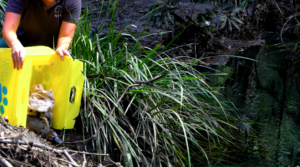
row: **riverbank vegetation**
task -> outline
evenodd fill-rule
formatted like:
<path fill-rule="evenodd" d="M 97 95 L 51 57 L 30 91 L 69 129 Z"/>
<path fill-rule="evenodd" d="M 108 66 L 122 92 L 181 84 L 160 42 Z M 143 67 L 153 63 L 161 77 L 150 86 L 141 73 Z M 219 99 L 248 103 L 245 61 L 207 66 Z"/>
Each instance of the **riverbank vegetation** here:
<path fill-rule="evenodd" d="M 200 13 L 193 17 L 175 12 L 181 9 L 180 1 L 157 1 L 145 15 L 152 26 L 162 27 L 173 32 L 164 36 L 164 42 L 152 48 L 142 46 L 139 42 L 143 33 L 133 35 L 124 32 L 130 25 L 117 33 L 114 29 L 117 1 L 111 2 L 111 8 L 100 8 L 106 10 L 107 16 L 111 18 L 109 30 L 106 34 L 100 33 L 92 34 L 88 15 L 84 16 L 79 24 L 72 48 L 72 54 L 86 63 L 85 70 L 86 82 L 81 119 L 84 125 L 83 131 L 91 135 L 97 134 L 93 142 L 94 148 L 101 153 L 109 153 L 114 159 L 123 161 L 126 166 L 141 164 L 148 166 L 162 166 L 167 165 L 192 166 L 192 161 L 198 160 L 202 164 L 211 164 L 229 160 L 230 152 L 228 148 L 238 143 L 234 136 L 237 136 L 238 115 L 232 103 L 219 99 L 224 99 L 215 89 L 206 83 L 207 74 L 202 73 L 196 69 L 210 68 L 205 64 L 206 56 L 225 54 L 235 54 L 240 50 L 255 45 L 262 45 L 263 31 L 277 31 L 280 36 L 290 30 L 295 30 L 289 33 L 297 33 L 297 26 L 296 17 L 297 7 L 290 9 L 285 7 L 293 4 L 253 1 L 228 1 L 221 3 L 217 3 L 213 9 L 206 9 L 206 13 Z M 278 27 L 276 23 L 266 19 L 272 16 L 276 16 L 286 21 L 284 25 Z M 196 47 L 190 53 L 180 54 L 177 47 L 183 45 L 191 50 L 191 44 Z M 235 46 L 236 41 L 247 41 L 253 40 L 252 44 Z"/>
<path fill-rule="evenodd" d="M 77 121 L 76 131 L 82 135 L 82 139 L 74 142 L 79 143 L 84 143 L 85 149 L 92 145 L 92 151 L 103 154 L 109 154 L 109 158 L 126 166 L 212 166 L 236 163 L 235 157 L 243 147 L 243 138 L 248 136 L 246 129 L 241 129 L 243 123 L 234 104 L 229 101 L 218 92 L 219 88 L 208 85 L 208 75 L 226 75 L 215 70 L 208 65 L 224 65 L 228 59 L 219 59 L 218 55 L 232 56 L 252 46 L 263 45 L 263 32 L 270 31 L 278 32 L 277 36 L 289 34 L 296 35 L 295 40 L 299 37 L 299 22 L 297 13 L 300 9 L 299 4 L 294 1 L 286 2 L 245 0 L 205 1 L 193 1 L 194 7 L 200 9 L 202 4 L 214 4 L 208 6 L 204 12 L 195 13 L 188 11 L 190 7 L 180 0 L 157 0 L 145 13 L 140 19 L 147 19 L 147 24 L 142 32 L 136 33 L 130 33 L 129 28 L 136 26 L 130 23 L 120 30 L 116 30 L 116 18 L 123 9 L 118 6 L 119 0 L 99 1 L 99 11 L 91 10 L 90 5 L 85 7 L 77 27 L 70 52 L 73 57 L 84 62 L 84 72 L 85 80 L 80 115 Z M 144 46 L 141 41 L 148 36 L 159 36 L 163 38 L 153 46 Z M 298 61 L 299 50 L 298 43 L 285 43 L 282 39 L 283 47 L 289 47 L 294 54 L 294 62 Z M 146 32 L 146 26 L 163 28 L 163 32 Z M 107 160 L 107 156 L 95 156 L 97 162 L 101 163 Z M 65 146 L 70 146 L 73 142 L 65 142 Z M 97 25 L 97 29 L 92 29 L 93 25 Z M 3 14 L 0 9 L 0 19 Z"/>
<path fill-rule="evenodd" d="M 170 166 L 174 165 L 185 166 L 192 166 L 192 161 L 199 161 L 204 164 L 209 164 L 211 159 L 222 162 L 222 157 L 227 146 L 234 145 L 232 132 L 237 128 L 233 125 L 233 121 L 239 119 L 231 102 L 218 100 L 222 96 L 205 82 L 206 76 L 194 68 L 200 60 L 192 59 L 188 62 L 181 61 L 184 57 L 169 56 L 164 49 L 160 49 L 160 43 L 154 49 L 139 45 L 139 39 L 129 34 L 121 32 L 114 33 L 114 21 L 115 9 L 113 5 L 110 10 L 111 22 L 109 31 L 106 35 L 98 34 L 91 35 L 91 24 L 87 15 L 88 9 L 78 25 L 71 52 L 76 58 L 85 62 L 85 90 L 83 98 L 81 117 L 84 132 L 94 136 L 93 142 L 94 150 L 103 153 L 108 153 L 116 160 L 123 160 L 126 166 L 140 165 L 151 166 Z"/>

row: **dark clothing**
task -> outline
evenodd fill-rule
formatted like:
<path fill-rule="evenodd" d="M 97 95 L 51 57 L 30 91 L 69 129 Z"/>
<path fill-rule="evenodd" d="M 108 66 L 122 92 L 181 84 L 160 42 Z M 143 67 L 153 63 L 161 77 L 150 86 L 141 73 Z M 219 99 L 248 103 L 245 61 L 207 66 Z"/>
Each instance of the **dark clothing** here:
<path fill-rule="evenodd" d="M 41 0 L 8 0 L 6 11 L 16 13 L 21 15 L 21 20 L 17 32 L 17 36 L 23 46 L 27 46 L 44 45 L 55 49 L 62 21 L 73 22 L 72 17 L 77 24 L 79 20 L 81 9 L 81 0 L 57 0 L 47 11 Z M 72 16 L 71 18 L 70 13 Z"/>

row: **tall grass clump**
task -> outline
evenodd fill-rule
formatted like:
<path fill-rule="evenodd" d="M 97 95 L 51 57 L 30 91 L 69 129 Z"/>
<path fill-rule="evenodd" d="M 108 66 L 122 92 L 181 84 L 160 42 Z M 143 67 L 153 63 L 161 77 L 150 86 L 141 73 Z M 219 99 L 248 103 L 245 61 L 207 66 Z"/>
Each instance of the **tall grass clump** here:
<path fill-rule="evenodd" d="M 71 50 L 72 55 L 83 61 L 85 65 L 84 69 L 85 79 L 81 116 L 84 134 L 94 135 L 98 128 L 102 127 L 93 140 L 94 150 L 100 153 L 108 153 L 114 160 L 123 162 L 125 166 L 192 166 L 192 161 L 199 161 L 206 164 L 212 159 L 218 161 L 220 157 L 224 157 L 225 147 L 232 143 L 231 129 L 235 128 L 231 124 L 233 117 L 230 111 L 226 109 L 226 104 L 218 99 L 219 94 L 205 82 L 205 76 L 193 68 L 198 60 L 188 63 L 177 58 L 173 58 L 160 51 L 160 44 L 151 49 L 140 45 L 139 40 L 128 34 L 122 32 L 114 33 L 114 20 L 116 0 L 110 9 L 106 11 L 107 16 L 111 18 L 110 28 L 105 35 L 96 34 L 91 35 L 91 24 L 87 9 L 78 24 Z M 102 128 L 103 119 L 105 121 Z"/>
<path fill-rule="evenodd" d="M 2 30 L 3 25 L 5 16 L 6 6 L 7 2 L 3 0 L 0 0 L 0 30 Z"/>

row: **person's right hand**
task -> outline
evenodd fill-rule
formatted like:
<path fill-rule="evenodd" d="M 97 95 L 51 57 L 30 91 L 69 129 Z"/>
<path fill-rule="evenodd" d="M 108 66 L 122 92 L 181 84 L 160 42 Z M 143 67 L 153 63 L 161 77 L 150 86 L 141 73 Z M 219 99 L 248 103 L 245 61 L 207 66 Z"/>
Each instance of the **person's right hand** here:
<path fill-rule="evenodd" d="M 22 44 L 19 42 L 15 43 L 17 44 L 12 44 L 11 48 L 11 52 L 14 66 L 14 69 L 17 68 L 17 70 L 22 69 L 24 61 L 24 58 L 26 54 L 26 51 Z"/>

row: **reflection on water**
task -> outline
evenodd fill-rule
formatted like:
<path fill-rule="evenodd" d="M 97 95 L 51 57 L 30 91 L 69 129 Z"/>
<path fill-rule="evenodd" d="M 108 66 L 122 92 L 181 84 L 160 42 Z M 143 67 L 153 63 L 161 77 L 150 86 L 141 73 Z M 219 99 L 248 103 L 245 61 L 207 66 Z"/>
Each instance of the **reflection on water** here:
<path fill-rule="evenodd" d="M 281 47 L 277 40 L 265 45 L 271 47 L 258 47 L 250 49 L 244 53 L 244 56 L 258 60 L 258 62 L 234 58 L 227 67 L 220 67 L 224 70 L 231 73 L 231 77 L 235 80 L 227 79 L 223 80 L 219 77 L 214 80 L 220 87 L 225 85 L 226 89 L 220 91 L 236 104 L 240 111 L 243 120 L 257 122 L 262 124 L 251 124 L 252 129 L 245 129 L 251 134 L 258 134 L 257 138 L 248 141 L 252 143 L 251 148 L 258 151 L 257 155 L 253 155 L 249 158 L 255 160 L 248 164 L 246 163 L 242 166 L 293 166 L 300 165 L 300 78 L 299 74 L 300 70 L 296 68 L 297 64 L 287 58 L 289 54 L 287 50 Z"/>

